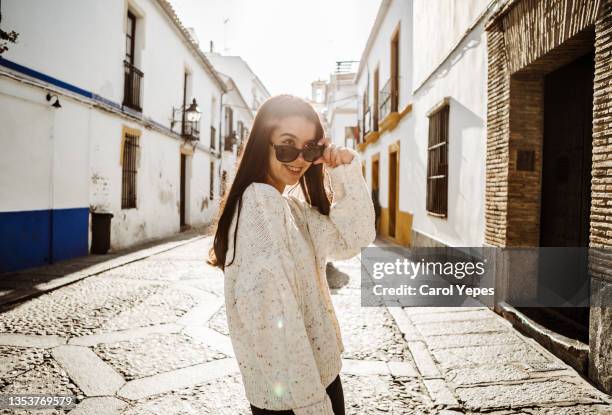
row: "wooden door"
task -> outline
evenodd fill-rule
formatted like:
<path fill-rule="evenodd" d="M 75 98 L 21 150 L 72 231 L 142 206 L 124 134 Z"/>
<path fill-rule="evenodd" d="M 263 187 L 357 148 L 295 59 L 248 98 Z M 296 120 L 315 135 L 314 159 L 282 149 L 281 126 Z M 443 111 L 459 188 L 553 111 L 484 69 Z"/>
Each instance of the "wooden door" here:
<path fill-rule="evenodd" d="M 183 228 L 186 224 L 185 216 L 186 210 L 185 206 L 186 194 L 186 155 L 182 154 L 181 153 L 180 170 L 180 227 Z"/>
<path fill-rule="evenodd" d="M 397 182 L 398 162 L 397 151 L 389 152 L 389 222 L 389 236 L 395 237 L 396 222 L 397 208 Z"/>
<path fill-rule="evenodd" d="M 589 54 L 545 76 L 544 92 L 544 129 L 541 213 L 540 224 L 540 247 L 588 247 L 589 237 L 591 193 L 593 88 L 594 66 L 594 54 Z M 545 264 L 541 260 L 539 279 L 539 295 L 553 292 L 564 298 L 570 298 L 577 293 L 581 292 L 588 296 L 589 282 L 586 248 L 583 255 L 563 259 L 557 257 Z M 580 325 L 582 333 L 579 337 L 588 339 L 589 308 L 559 308 L 554 311 Z M 552 266 L 562 271 L 544 273 L 544 265 L 550 271 Z"/>

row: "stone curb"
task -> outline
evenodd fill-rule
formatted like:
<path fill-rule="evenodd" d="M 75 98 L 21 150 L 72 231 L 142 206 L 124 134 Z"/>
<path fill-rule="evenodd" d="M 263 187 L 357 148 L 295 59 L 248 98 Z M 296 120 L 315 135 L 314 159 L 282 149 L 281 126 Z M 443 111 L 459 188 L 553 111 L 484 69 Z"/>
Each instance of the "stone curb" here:
<path fill-rule="evenodd" d="M 423 382 L 435 406 L 441 409 L 460 409 L 461 406 L 448 386 L 431 355 L 427 347 L 423 337 L 418 330 L 413 324 L 410 318 L 404 310 L 400 307 L 386 307 L 394 319 L 403 336 L 406 340 L 411 354 L 419 371 L 423 378 Z"/>
<path fill-rule="evenodd" d="M 11 293 L 0 298 L 0 313 L 7 306 L 46 294 L 54 290 L 95 275 L 135 262 L 154 256 L 205 238 L 210 237 L 210 235 L 199 235 L 188 239 L 177 241 L 170 241 L 149 247 L 126 253 L 125 254 L 91 266 L 86 268 L 51 280 L 47 282 L 42 282 L 33 286 L 22 289 L 16 289 Z M 22 275 L 36 273 L 36 268 L 31 270 L 17 273 L 17 275 Z M 14 286 L 21 285 L 16 280 Z M 74 258 L 76 262 L 80 258 Z M 2 276 L 0 276 L 0 281 L 2 280 Z"/>

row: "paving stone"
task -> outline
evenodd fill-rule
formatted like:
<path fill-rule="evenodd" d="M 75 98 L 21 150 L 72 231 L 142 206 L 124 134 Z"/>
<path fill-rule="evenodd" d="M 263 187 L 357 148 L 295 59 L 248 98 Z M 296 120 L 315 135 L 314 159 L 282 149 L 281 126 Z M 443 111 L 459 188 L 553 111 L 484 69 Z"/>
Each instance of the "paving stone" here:
<path fill-rule="evenodd" d="M 227 318 L 225 305 L 223 304 L 211 317 L 206 324 L 212 329 L 223 335 L 229 336 L 229 328 L 227 322 Z"/>
<path fill-rule="evenodd" d="M 36 364 L 27 370 L 14 377 L 1 379 L 4 386 L 0 389 L 2 394 L 38 394 L 61 395 L 74 395 L 76 404 L 86 397 L 81 390 L 71 379 L 65 369 L 51 357 L 50 353 L 45 350 L 44 361 L 40 364 Z"/>
<path fill-rule="evenodd" d="M 463 311 L 459 312 L 447 312 L 449 313 L 436 312 L 424 314 L 410 315 L 411 320 L 416 324 L 436 322 L 466 321 L 473 320 L 479 321 L 485 319 L 497 317 L 491 310 L 476 309 L 476 310 Z"/>
<path fill-rule="evenodd" d="M 455 334 L 459 334 L 480 333 L 500 331 L 506 331 L 510 330 L 508 325 L 496 318 L 487 318 L 482 320 L 459 321 L 445 322 L 427 322 L 415 323 L 415 325 L 424 336 Z"/>
<path fill-rule="evenodd" d="M 568 379 L 550 379 L 543 381 L 514 384 L 504 384 L 465 388 L 457 388 L 455 392 L 468 410 L 486 410 L 510 408 L 516 408 L 549 405 L 561 403 L 602 403 L 596 392 L 587 390 L 581 385 Z"/>
<path fill-rule="evenodd" d="M 121 415 L 185 415 L 189 414 L 200 415 L 252 415 L 250 407 L 244 393 L 244 388 L 239 374 L 232 374 L 210 380 L 188 387 L 147 398 L 140 399 L 129 409 Z"/>
<path fill-rule="evenodd" d="M 484 365 L 456 368 L 447 370 L 444 374 L 447 381 L 457 386 L 471 385 L 481 383 L 504 382 L 525 380 L 530 378 L 529 372 L 526 366 L 518 364 L 512 365 L 505 365 L 491 364 L 489 365 Z"/>
<path fill-rule="evenodd" d="M 469 311 L 488 311 L 487 307 L 405 307 L 404 310 L 408 316 L 412 316 L 422 314 L 447 313 L 457 313 Z"/>
<path fill-rule="evenodd" d="M 120 397 L 136 400 L 174 390 L 192 386 L 203 382 L 225 376 L 235 372 L 239 372 L 239 368 L 235 359 L 229 358 L 209 362 L 188 367 L 144 378 L 133 380 L 129 382 L 120 389 L 117 394 Z"/>
<path fill-rule="evenodd" d="M 208 327 L 196 326 L 189 326 L 184 329 L 183 333 L 223 353 L 228 356 L 234 356 L 234 352 L 230 337 L 222 334 Z"/>
<path fill-rule="evenodd" d="M 168 334 L 164 333 L 153 333 L 147 336 L 111 344 L 103 344 L 96 346 L 94 350 L 103 360 L 109 364 L 127 380 L 131 380 L 157 374 L 228 357 L 223 353 L 214 349 L 210 346 L 181 333 Z"/>
<path fill-rule="evenodd" d="M 106 278 L 121 278 L 168 281 L 177 281 L 194 278 L 197 278 L 199 273 L 205 272 L 206 264 L 202 261 L 175 261 L 172 257 L 161 259 L 158 257 L 152 257 L 153 259 L 148 259 L 131 263 L 102 273 L 98 276 Z"/>
<path fill-rule="evenodd" d="M 219 274 L 215 273 L 215 274 L 206 275 L 200 278 L 193 279 L 182 281 L 182 284 L 190 286 L 199 290 L 211 293 L 216 295 L 219 297 L 223 297 L 224 289 L 224 283 L 223 274 Z"/>
<path fill-rule="evenodd" d="M 62 337 L 54 335 L 28 335 L 13 333 L 0 333 L 0 345 L 11 346 L 50 348 L 66 343 L 66 339 Z"/>
<path fill-rule="evenodd" d="M 413 365 L 412 363 L 406 362 L 387 362 L 388 369 L 391 375 L 397 377 L 418 377 L 419 373 Z"/>
<path fill-rule="evenodd" d="M 212 294 L 208 293 L 209 297 L 207 301 L 201 302 L 184 314 L 181 318 L 177 320 L 177 324 L 188 325 L 203 325 L 208 324 L 209 320 L 217 313 L 224 303 L 223 299 Z"/>
<path fill-rule="evenodd" d="M 570 406 L 562 407 L 558 406 L 538 408 L 525 408 L 521 411 L 528 415 L 612 415 L 612 406 L 608 405 L 576 405 L 574 406 Z"/>
<path fill-rule="evenodd" d="M 117 390 L 125 383 L 125 380 L 111 367 L 102 361 L 93 351 L 88 348 L 78 346 L 64 345 L 52 349 L 52 355 L 66 371 L 72 379 L 87 396 L 114 395 Z"/>
<path fill-rule="evenodd" d="M 349 290 L 331 296 L 340 326 L 345 350 L 342 357 L 353 359 L 385 361 L 407 361 L 411 360 L 408 346 L 390 313 L 383 307 L 361 307 L 359 290 Z"/>
<path fill-rule="evenodd" d="M 413 414 L 430 414 L 432 409 L 433 405 L 426 388 L 418 378 L 369 375 L 356 375 L 342 374 L 341 379 L 345 400 L 346 413 L 350 415 Z"/>
<path fill-rule="evenodd" d="M 418 329 L 414 326 L 409 318 L 406 314 L 404 309 L 400 307 L 388 307 L 388 311 L 392 316 L 398 328 L 403 335 L 406 341 L 421 341 L 424 339 Z"/>
<path fill-rule="evenodd" d="M 168 323 L 170 324 L 164 324 L 146 327 L 96 334 L 73 338 L 67 343 L 72 345 L 87 346 L 94 346 L 98 344 L 111 343 L 141 338 L 153 333 L 176 333 L 181 331 L 183 327 L 176 324 Z"/>
<path fill-rule="evenodd" d="M 386 375 L 390 373 L 389 368 L 386 362 L 382 361 L 359 360 L 355 359 L 342 359 L 342 373 L 352 374 L 359 375 Z"/>
<path fill-rule="evenodd" d="M 10 382 L 10 378 L 16 377 L 36 367 L 44 362 L 46 357 L 50 358 L 50 353 L 44 349 L 36 348 L 30 348 L 11 346 L 0 346 L 0 390 L 5 384 Z"/>
<path fill-rule="evenodd" d="M 140 327 L 170 323 L 175 323 L 186 313 L 196 305 L 194 298 L 183 291 L 167 287 L 154 294 L 149 296 L 143 301 L 129 309 L 122 312 L 104 323 L 97 332 L 103 332 L 123 330 L 131 328 Z"/>
<path fill-rule="evenodd" d="M 453 394 L 448 387 L 446 383 L 443 379 L 424 379 L 423 381 L 435 405 L 440 407 L 451 408 L 459 408 L 460 406 L 458 402 Z"/>
<path fill-rule="evenodd" d="M 515 344 L 507 344 L 487 346 L 479 346 L 459 348 L 433 350 L 433 355 L 436 361 L 444 368 L 451 368 L 465 366 L 484 365 L 494 363 L 502 364 L 507 363 L 533 363 L 546 362 L 549 360 L 534 348 L 525 343 L 519 343 Z"/>
<path fill-rule="evenodd" d="M 428 336 L 425 341 L 430 349 L 454 348 L 459 347 L 482 346 L 486 345 L 511 344 L 520 343 L 524 341 L 518 335 L 510 331 L 505 332 L 478 333 L 455 335 Z"/>
<path fill-rule="evenodd" d="M 77 407 L 70 411 L 70 415 L 119 415 L 128 407 L 127 403 L 119 399 L 112 397 L 91 397 L 93 398 L 88 398 L 82 401 Z"/>
<path fill-rule="evenodd" d="M 410 352 L 419 371 L 422 376 L 427 377 L 441 377 L 440 372 L 429 351 L 424 342 L 409 342 Z"/>

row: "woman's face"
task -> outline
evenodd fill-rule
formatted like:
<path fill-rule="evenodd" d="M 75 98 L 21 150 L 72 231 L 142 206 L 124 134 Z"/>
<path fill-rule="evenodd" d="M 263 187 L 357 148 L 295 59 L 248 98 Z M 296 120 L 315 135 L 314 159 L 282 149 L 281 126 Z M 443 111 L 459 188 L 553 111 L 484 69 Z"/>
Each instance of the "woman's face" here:
<path fill-rule="evenodd" d="M 304 148 L 307 143 L 313 143 L 316 138 L 316 127 L 314 123 L 303 117 L 299 116 L 289 116 L 278 121 L 278 127 L 274 130 L 270 141 L 274 144 L 282 144 L 291 145 L 300 149 Z M 296 184 L 312 163 L 304 160 L 301 153 L 294 161 L 285 163 L 277 160 L 274 148 L 269 145 L 269 171 L 267 179 L 268 184 L 272 185 L 282 193 L 284 190 L 285 186 L 291 186 Z"/>

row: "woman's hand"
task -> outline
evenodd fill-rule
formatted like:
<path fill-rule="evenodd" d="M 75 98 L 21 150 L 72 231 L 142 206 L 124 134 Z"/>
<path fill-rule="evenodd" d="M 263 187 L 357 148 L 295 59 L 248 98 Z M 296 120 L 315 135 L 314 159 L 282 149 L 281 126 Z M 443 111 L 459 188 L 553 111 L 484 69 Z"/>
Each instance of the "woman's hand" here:
<path fill-rule="evenodd" d="M 322 156 L 318 159 L 313 162 L 313 164 L 319 164 L 324 163 L 331 167 L 335 167 L 342 164 L 349 164 L 353 159 L 354 155 L 347 147 L 341 146 L 337 146 L 331 142 L 331 141 L 327 136 L 318 141 L 317 145 L 325 145 L 326 147 Z"/>

